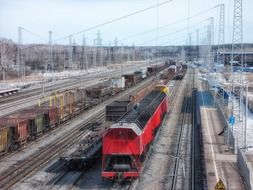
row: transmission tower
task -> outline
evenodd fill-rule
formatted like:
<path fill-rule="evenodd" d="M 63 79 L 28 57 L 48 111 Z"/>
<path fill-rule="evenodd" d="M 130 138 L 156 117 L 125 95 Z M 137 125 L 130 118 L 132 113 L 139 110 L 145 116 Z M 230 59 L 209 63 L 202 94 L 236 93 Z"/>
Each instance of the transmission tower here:
<path fill-rule="evenodd" d="M 218 40 L 217 55 L 217 62 L 222 64 L 224 65 L 225 60 L 224 53 L 224 49 L 225 33 L 225 6 L 226 5 L 222 4 L 220 6 L 219 24 L 219 26 Z M 222 58 L 221 56 L 221 52 L 223 52 Z"/>
<path fill-rule="evenodd" d="M 102 43 L 101 34 L 99 30 L 97 33 L 97 38 L 95 39 L 96 45 L 97 49 L 98 47 L 97 51 L 98 61 L 98 65 L 100 66 L 104 65 L 102 64 L 103 62 L 103 57 L 102 53 L 103 54 L 102 49 L 101 45 L 102 47 Z"/>
<path fill-rule="evenodd" d="M 232 82 L 232 87 L 231 91 L 233 94 L 232 99 L 231 118 L 232 116 L 235 120 L 235 124 L 240 128 L 242 128 L 243 123 L 242 116 L 242 112 L 241 108 L 243 97 L 243 80 L 242 76 L 243 58 L 242 54 L 243 50 L 243 36 L 242 25 L 243 27 L 242 18 L 242 0 L 234 0 L 234 6 L 233 27 L 233 34 L 232 45 L 231 66 L 231 71 L 230 75 Z M 234 66 L 235 62 L 240 68 L 240 69 L 239 73 L 234 73 Z M 232 126 L 232 132 L 233 130 L 233 124 Z"/>
<path fill-rule="evenodd" d="M 213 65 L 214 61 L 213 56 L 213 48 L 212 46 L 214 42 L 214 19 L 212 16 L 210 19 L 210 25 L 208 25 L 207 30 L 207 43 L 208 59 L 208 70 L 211 71 L 213 70 Z"/>
<path fill-rule="evenodd" d="M 96 66 L 96 55 L 97 57 L 96 50 L 96 39 L 94 39 L 93 44 L 94 42 L 93 49 L 93 68 L 97 67 Z"/>
<path fill-rule="evenodd" d="M 236 90 L 236 86 L 241 86 L 242 80 L 242 73 L 240 69 L 239 77 L 234 75 L 233 70 L 234 65 L 236 62 L 241 69 L 243 66 L 243 55 L 242 57 L 243 46 L 242 41 L 243 43 L 242 24 L 242 0 L 234 0 L 234 8 L 233 27 L 233 38 L 232 47 L 231 66 L 231 74 L 234 88 L 233 89 L 234 93 Z M 239 107 L 239 121 L 240 119 L 240 112 L 241 114 L 240 105 Z"/>
<path fill-rule="evenodd" d="M 234 61 L 238 60 L 238 64 L 239 65 L 242 67 L 243 65 L 243 56 L 240 56 L 240 52 L 241 53 L 242 53 L 243 47 L 243 36 L 242 19 L 242 0 L 234 0 L 234 9 L 233 26 L 233 34 L 232 51 L 232 62 L 231 66 L 233 67 L 233 65 Z M 240 61 L 240 57 L 241 57 L 241 62 L 239 62 Z"/>

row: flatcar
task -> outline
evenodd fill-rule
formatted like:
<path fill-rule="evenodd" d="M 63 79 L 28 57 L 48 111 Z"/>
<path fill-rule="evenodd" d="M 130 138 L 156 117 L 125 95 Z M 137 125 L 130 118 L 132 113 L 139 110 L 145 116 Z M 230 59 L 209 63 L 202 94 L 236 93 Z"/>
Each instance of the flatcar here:
<path fill-rule="evenodd" d="M 116 123 L 111 126 L 107 131 L 103 137 L 102 158 L 102 175 L 103 179 L 114 180 L 120 179 L 123 180 L 130 180 L 139 177 L 145 157 L 149 149 L 150 144 L 151 144 L 155 137 L 156 132 L 158 128 L 161 124 L 165 114 L 168 110 L 168 99 L 167 92 L 168 90 L 166 86 L 159 86 L 146 95 L 141 101 L 128 112 Z"/>

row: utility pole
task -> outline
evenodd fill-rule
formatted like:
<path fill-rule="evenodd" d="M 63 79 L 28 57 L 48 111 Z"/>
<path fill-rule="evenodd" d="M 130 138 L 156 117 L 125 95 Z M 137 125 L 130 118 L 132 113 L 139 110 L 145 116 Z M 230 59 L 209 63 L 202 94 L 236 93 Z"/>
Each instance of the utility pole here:
<path fill-rule="evenodd" d="M 117 64 L 119 60 L 118 57 L 118 41 L 117 37 L 115 37 L 114 44 L 115 48 L 114 46 L 114 55 L 115 53 L 114 58 L 116 64 Z"/>
<path fill-rule="evenodd" d="M 63 68 L 64 66 L 63 70 L 65 70 L 66 66 L 66 50 L 67 48 L 65 44 L 63 47 L 64 51 L 63 49 L 63 58 L 64 62 L 63 63 Z"/>
<path fill-rule="evenodd" d="M 96 55 L 97 57 L 96 52 L 96 39 L 94 39 L 94 43 L 93 52 L 93 68 L 97 67 L 96 66 Z"/>
<path fill-rule="evenodd" d="M 208 72 L 210 75 L 211 69 L 211 40 L 212 42 L 211 37 L 211 25 L 208 25 L 207 34 L 207 38 L 208 46 L 207 44 L 208 48 Z"/>
<path fill-rule="evenodd" d="M 191 51 L 192 50 L 191 47 L 192 44 L 191 39 L 191 33 L 188 34 L 189 39 L 188 46 L 189 50 L 188 48 L 189 52 L 188 53 L 189 57 L 189 61 L 192 61 L 191 56 L 192 58 Z"/>
<path fill-rule="evenodd" d="M 18 73 L 18 78 L 20 77 L 22 78 L 24 70 L 22 62 L 22 32 L 23 28 L 19 26 L 18 29 L 18 56 L 17 54 L 18 58 L 17 56 Z"/>
<path fill-rule="evenodd" d="M 133 42 L 132 49 L 132 61 L 135 61 L 135 46 Z"/>
<path fill-rule="evenodd" d="M 196 32 L 196 46 L 199 46 L 199 29 L 197 29 Z"/>
<path fill-rule="evenodd" d="M 84 35 L 83 34 L 82 43 L 82 51 L 81 66 L 81 70 L 85 69 L 83 68 L 85 67 L 86 72 L 88 70 L 87 61 L 86 46 L 86 39 Z"/>
<path fill-rule="evenodd" d="M 197 29 L 196 32 L 196 46 L 198 50 L 197 56 L 195 57 L 197 57 L 197 61 L 199 61 L 199 48 L 200 50 L 199 43 L 199 29 Z"/>
<path fill-rule="evenodd" d="M 1 45 L 1 64 L 3 77 L 3 81 L 7 80 L 6 79 L 5 74 L 5 68 L 6 70 L 5 66 L 4 57 L 5 48 L 4 41 Z"/>
<path fill-rule="evenodd" d="M 127 50 L 127 61 L 129 64 L 130 60 L 130 49 L 128 45 Z"/>
<path fill-rule="evenodd" d="M 211 53 L 211 67 L 213 71 L 214 67 L 214 46 L 213 48 L 214 42 L 214 17 L 211 17 L 210 20 L 210 27 L 211 25 L 210 32 L 210 39 L 211 45 L 210 43 L 211 47 L 210 46 Z"/>
<path fill-rule="evenodd" d="M 187 5 L 188 3 L 187 7 L 188 5 L 188 12 L 187 10 L 188 14 L 187 24 L 188 38 L 188 54 L 189 56 L 188 61 L 191 61 L 191 41 L 190 26 L 190 0 L 188 0 Z"/>
<path fill-rule="evenodd" d="M 49 31 L 49 64 L 52 70 L 54 71 L 53 59 L 52 44 L 52 31 Z"/>
<path fill-rule="evenodd" d="M 159 51 L 158 47 L 159 41 L 159 0 L 157 0 L 156 15 L 156 45 L 155 43 L 156 50 L 155 52 L 156 56 L 155 54 L 156 60 L 156 67 L 158 67 L 158 55 Z M 157 75 L 157 72 L 154 74 Z"/>
<path fill-rule="evenodd" d="M 108 51 L 109 49 L 108 54 L 108 65 L 111 65 L 111 42 L 109 42 L 108 47 L 109 48 Z"/>
<path fill-rule="evenodd" d="M 245 118 L 244 133 L 244 144 L 243 142 L 245 150 L 246 152 L 247 148 L 247 124 L 248 110 L 248 86 L 249 84 L 248 83 L 246 84 L 245 101 L 246 99 L 245 104 Z"/>
<path fill-rule="evenodd" d="M 121 47 L 121 64 L 125 63 L 124 62 L 124 44 L 122 42 Z"/>
<path fill-rule="evenodd" d="M 72 69 L 72 54 L 73 56 L 72 52 L 73 54 L 72 49 L 72 35 L 69 35 L 69 62 L 68 69 Z"/>

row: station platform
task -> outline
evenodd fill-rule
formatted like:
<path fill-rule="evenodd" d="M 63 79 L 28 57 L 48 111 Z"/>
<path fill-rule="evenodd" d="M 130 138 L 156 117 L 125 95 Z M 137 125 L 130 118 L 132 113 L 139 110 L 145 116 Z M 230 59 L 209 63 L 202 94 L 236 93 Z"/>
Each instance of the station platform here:
<path fill-rule="evenodd" d="M 2 96 L 6 96 L 17 93 L 19 90 L 19 88 L 13 88 L 9 89 L 0 89 L 0 98 Z"/>
<path fill-rule="evenodd" d="M 214 102 L 211 95 L 202 83 L 199 83 L 199 96 L 198 98 L 200 102 L 201 119 L 203 140 L 204 158 L 206 172 L 207 182 L 207 189 L 214 189 L 219 179 L 224 183 L 225 189 L 234 190 L 244 190 L 245 188 L 242 177 L 240 175 L 237 164 L 237 156 L 225 143 L 224 134 L 220 134 L 224 130 L 224 126 L 219 115 L 217 110 L 214 106 Z"/>

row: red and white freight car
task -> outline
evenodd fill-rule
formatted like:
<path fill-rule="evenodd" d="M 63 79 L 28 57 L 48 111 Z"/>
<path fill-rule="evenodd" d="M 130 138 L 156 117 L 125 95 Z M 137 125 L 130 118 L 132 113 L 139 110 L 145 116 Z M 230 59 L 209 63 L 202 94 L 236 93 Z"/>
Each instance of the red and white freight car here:
<path fill-rule="evenodd" d="M 102 177 L 105 179 L 123 179 L 125 180 L 139 177 L 142 167 L 143 162 L 145 158 L 146 153 L 148 152 L 150 143 L 154 140 L 157 129 L 160 125 L 166 112 L 168 111 L 168 99 L 167 92 L 168 90 L 166 86 L 160 86 L 152 91 L 143 98 L 138 105 L 137 105 L 128 112 L 115 124 L 111 126 L 105 134 L 103 138 L 103 145 L 102 172 Z"/>

